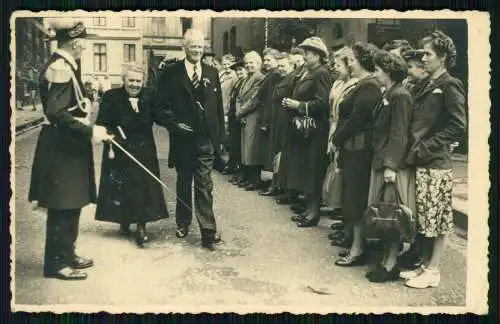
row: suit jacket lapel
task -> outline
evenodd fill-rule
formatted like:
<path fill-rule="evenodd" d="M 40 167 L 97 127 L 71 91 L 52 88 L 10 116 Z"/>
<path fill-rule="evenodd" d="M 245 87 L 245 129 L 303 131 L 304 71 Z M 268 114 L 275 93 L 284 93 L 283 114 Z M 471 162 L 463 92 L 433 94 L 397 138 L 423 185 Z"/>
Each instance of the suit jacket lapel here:
<path fill-rule="evenodd" d="M 205 102 L 207 100 L 209 95 L 210 95 L 210 91 L 212 88 L 212 84 L 211 86 L 212 80 L 206 76 L 208 75 L 207 71 L 208 70 L 207 67 L 203 64 L 201 64 L 202 68 L 201 74 L 200 77 L 200 86 L 203 87 L 203 93 Z M 207 84 L 205 85 L 204 79 L 208 80 Z"/>
<path fill-rule="evenodd" d="M 181 62 L 183 63 L 179 65 L 180 69 L 179 70 L 179 74 L 181 74 L 181 76 L 182 82 L 186 90 L 192 99 L 193 97 L 194 99 L 194 95 L 192 91 L 192 84 L 184 63 L 184 61 Z M 174 81 L 176 80 L 171 80 Z"/>

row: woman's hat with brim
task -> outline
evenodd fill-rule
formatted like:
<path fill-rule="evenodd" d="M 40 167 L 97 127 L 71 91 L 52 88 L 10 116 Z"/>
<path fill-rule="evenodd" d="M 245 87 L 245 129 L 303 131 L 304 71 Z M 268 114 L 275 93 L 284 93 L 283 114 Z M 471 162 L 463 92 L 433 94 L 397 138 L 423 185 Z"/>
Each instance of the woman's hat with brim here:
<path fill-rule="evenodd" d="M 73 39 L 82 38 L 92 38 L 98 36 L 95 34 L 91 34 L 87 33 L 85 26 L 82 21 L 67 20 L 61 19 L 57 19 L 52 22 L 50 26 L 53 30 L 56 33 L 50 37 L 51 40 L 64 41 L 68 41 Z"/>
<path fill-rule="evenodd" d="M 326 57 L 328 57 L 329 53 L 329 51 L 327 47 L 321 38 L 314 36 L 315 37 L 310 37 L 304 40 L 298 47 L 302 48 L 305 50 L 310 50 L 325 56 Z"/>
<path fill-rule="evenodd" d="M 244 66 L 244 60 L 239 60 L 237 61 L 230 66 L 231 69 L 236 70 L 238 68 L 243 68 Z"/>

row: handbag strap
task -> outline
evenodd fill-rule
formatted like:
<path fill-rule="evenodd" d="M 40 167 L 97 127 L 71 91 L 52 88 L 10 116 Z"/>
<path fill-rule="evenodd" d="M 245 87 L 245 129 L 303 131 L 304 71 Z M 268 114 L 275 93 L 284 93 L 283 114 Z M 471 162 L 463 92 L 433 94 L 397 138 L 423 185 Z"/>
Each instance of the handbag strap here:
<path fill-rule="evenodd" d="M 380 189 L 377 198 L 377 202 L 385 202 L 383 198 L 386 191 L 386 190 L 390 188 L 394 190 L 395 194 L 396 203 L 399 204 L 403 204 L 402 199 L 398 189 L 395 183 L 394 182 L 386 183 L 384 181 L 384 183 Z"/>

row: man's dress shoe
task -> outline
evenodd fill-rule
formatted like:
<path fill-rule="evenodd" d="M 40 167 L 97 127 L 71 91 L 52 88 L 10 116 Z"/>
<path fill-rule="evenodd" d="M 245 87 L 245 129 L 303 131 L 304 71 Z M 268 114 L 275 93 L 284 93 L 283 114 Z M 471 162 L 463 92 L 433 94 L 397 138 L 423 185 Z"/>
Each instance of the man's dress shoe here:
<path fill-rule="evenodd" d="M 77 256 L 73 261 L 71 265 L 72 268 L 75 269 L 84 269 L 92 267 L 94 264 L 93 260 L 88 258 L 84 258 L 79 256 Z"/>
<path fill-rule="evenodd" d="M 73 269 L 70 267 L 66 267 L 54 273 L 46 273 L 45 272 L 44 277 L 49 278 L 53 278 L 63 280 L 83 280 L 87 279 L 87 274 L 78 270 Z"/>
<path fill-rule="evenodd" d="M 181 238 L 185 238 L 188 234 L 188 229 L 186 228 L 178 228 L 175 233 L 176 235 L 176 237 Z"/>
<path fill-rule="evenodd" d="M 222 243 L 222 239 L 219 233 L 216 233 L 212 236 L 208 236 L 202 237 L 202 241 L 201 243 L 202 247 L 210 250 L 214 250 L 214 245 L 216 245 Z"/>

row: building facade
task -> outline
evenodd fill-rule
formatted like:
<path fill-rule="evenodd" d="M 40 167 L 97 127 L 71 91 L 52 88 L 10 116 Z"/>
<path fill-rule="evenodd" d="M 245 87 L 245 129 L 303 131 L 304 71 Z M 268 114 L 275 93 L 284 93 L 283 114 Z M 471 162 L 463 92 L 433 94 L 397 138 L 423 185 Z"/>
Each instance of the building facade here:
<path fill-rule="evenodd" d="M 212 25 L 210 17 L 175 17 L 169 16 L 167 17 L 147 17 L 141 18 L 142 42 L 142 49 L 143 65 L 147 71 L 147 83 L 152 86 L 155 82 L 157 73 L 157 69 L 161 61 L 165 58 L 170 59 L 177 58 L 179 59 L 184 57 L 184 52 L 182 46 L 182 42 L 183 36 L 186 30 L 192 28 L 202 31 L 205 36 L 205 47 L 207 51 L 212 51 L 212 46 L 211 42 L 212 36 Z"/>
<path fill-rule="evenodd" d="M 212 26 L 213 34 L 218 36 L 213 38 L 212 42 L 212 46 L 215 54 L 219 56 L 230 53 L 237 57 L 242 57 L 244 53 L 252 50 L 261 51 L 265 45 L 265 18 L 212 18 Z"/>
<path fill-rule="evenodd" d="M 47 33 L 43 27 L 43 19 L 32 17 L 19 17 L 15 19 L 15 73 L 14 77 L 15 87 L 16 109 L 24 106 L 30 99 L 30 84 L 38 84 L 40 72 L 50 56 L 50 46 L 48 42 Z"/>

